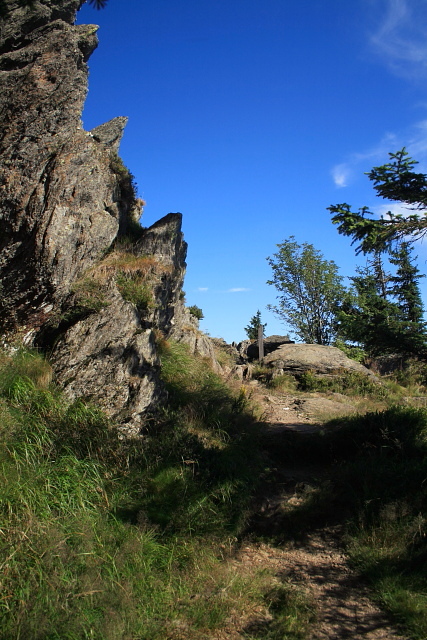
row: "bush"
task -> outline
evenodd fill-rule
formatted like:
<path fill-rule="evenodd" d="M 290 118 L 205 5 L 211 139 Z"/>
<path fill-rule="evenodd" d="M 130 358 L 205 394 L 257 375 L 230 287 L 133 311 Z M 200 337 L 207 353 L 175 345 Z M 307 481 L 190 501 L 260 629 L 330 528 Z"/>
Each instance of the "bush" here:
<path fill-rule="evenodd" d="M 317 375 L 311 371 L 307 371 L 298 377 L 298 388 L 302 391 L 326 391 L 342 393 L 352 396 L 370 396 L 376 398 L 385 398 L 388 392 L 385 386 L 379 383 L 372 382 L 367 375 L 356 371 L 338 372 L 334 375 L 329 377 Z"/>
<path fill-rule="evenodd" d="M 188 308 L 188 309 L 191 315 L 199 320 L 203 319 L 204 317 L 203 311 L 197 305 L 193 305 L 189 307 Z"/>

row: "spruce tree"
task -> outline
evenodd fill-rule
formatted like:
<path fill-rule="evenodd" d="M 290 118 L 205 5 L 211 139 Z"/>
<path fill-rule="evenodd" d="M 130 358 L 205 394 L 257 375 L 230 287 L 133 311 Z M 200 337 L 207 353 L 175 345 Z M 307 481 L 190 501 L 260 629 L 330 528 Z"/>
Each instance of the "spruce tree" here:
<path fill-rule="evenodd" d="M 395 250 L 390 252 L 390 262 L 397 266 L 396 275 L 390 279 L 394 283 L 391 292 L 395 297 L 405 316 L 408 322 L 419 324 L 420 330 L 424 330 L 423 315 L 424 310 L 418 281 L 425 276 L 421 274 L 415 263 L 417 258 L 411 256 L 412 250 L 407 242 L 402 242 Z"/>
<path fill-rule="evenodd" d="M 341 306 L 339 314 L 339 333 L 342 338 L 361 345 L 369 355 L 374 356 L 397 352 L 401 325 L 401 311 L 398 305 L 389 300 L 384 289 L 384 281 L 390 277 L 378 268 L 379 264 L 377 256 L 376 270 L 371 263 L 364 268 L 356 269 L 357 275 L 350 279 L 354 287 L 353 297 Z"/>
<path fill-rule="evenodd" d="M 263 337 L 265 333 L 265 328 L 268 323 L 262 324 L 261 319 L 261 313 L 259 309 L 256 314 L 251 319 L 248 326 L 244 328 L 247 335 L 250 340 L 258 340 L 258 330 L 261 325 L 263 329 Z"/>
<path fill-rule="evenodd" d="M 390 262 L 397 267 L 395 276 L 391 280 L 393 284 L 390 290 L 400 308 L 402 316 L 401 324 L 403 343 L 405 350 L 413 355 L 424 354 L 426 350 L 426 328 L 423 319 L 424 310 L 418 281 L 425 276 L 421 274 L 415 263 L 416 257 L 411 256 L 412 251 L 408 242 L 401 242 L 397 249 L 390 252 Z"/>

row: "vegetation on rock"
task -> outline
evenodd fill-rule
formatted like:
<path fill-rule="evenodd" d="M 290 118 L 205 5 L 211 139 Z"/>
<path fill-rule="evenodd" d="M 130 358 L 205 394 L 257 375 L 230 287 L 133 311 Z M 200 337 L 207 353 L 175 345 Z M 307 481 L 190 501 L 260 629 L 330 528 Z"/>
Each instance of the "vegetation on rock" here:
<path fill-rule="evenodd" d="M 196 305 L 191 305 L 193 306 L 189 306 L 188 309 L 191 315 L 197 319 L 200 320 L 204 318 L 203 310 Z"/>

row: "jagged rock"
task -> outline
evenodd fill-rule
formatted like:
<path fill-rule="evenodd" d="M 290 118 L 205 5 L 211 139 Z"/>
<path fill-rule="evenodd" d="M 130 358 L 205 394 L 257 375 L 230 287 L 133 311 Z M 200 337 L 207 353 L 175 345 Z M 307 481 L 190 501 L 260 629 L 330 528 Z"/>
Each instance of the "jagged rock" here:
<path fill-rule="evenodd" d="M 199 330 L 199 321 L 189 310 L 184 304 L 181 299 L 175 307 L 175 316 L 172 322 L 172 326 L 168 334 L 169 338 L 188 345 L 192 354 L 199 355 L 209 360 L 213 370 L 217 373 L 222 373 L 223 370 L 217 359 L 214 340 Z"/>
<path fill-rule="evenodd" d="M 181 231 L 181 214 L 169 214 L 148 229 L 136 245 L 131 246 L 131 253 L 119 253 L 117 260 L 120 267 L 116 267 L 109 255 L 92 271 L 88 273 L 89 282 L 93 282 L 103 291 L 104 301 L 103 308 L 80 319 L 73 320 L 69 328 L 65 324 L 51 353 L 51 362 L 57 379 L 70 399 L 83 396 L 97 401 L 109 415 L 113 417 L 127 434 L 135 435 L 140 431 L 142 415 L 149 410 L 153 410 L 166 395 L 159 378 L 159 362 L 156 350 L 155 335 L 157 331 L 168 338 L 174 325 L 174 314 L 180 303 L 180 295 L 185 269 L 186 244 Z M 136 283 L 143 268 L 147 269 L 141 286 L 146 288 L 152 297 L 144 308 L 138 308 L 137 304 L 124 300 L 116 283 L 118 271 L 125 275 L 127 267 L 130 280 L 137 274 Z M 63 310 L 65 316 L 77 306 L 73 296 Z M 171 249 L 170 239 L 173 232 L 175 243 Z M 157 243 L 151 243 L 154 235 Z M 50 335 L 48 343 L 53 341 Z"/>
<path fill-rule="evenodd" d="M 99 126 L 91 130 L 90 133 L 95 140 L 103 144 L 106 148 L 111 149 L 114 153 L 118 153 L 119 147 L 128 118 L 126 117 L 116 117 L 110 121 Z"/>
<path fill-rule="evenodd" d="M 344 370 L 356 371 L 374 379 L 377 378 L 366 367 L 349 358 L 339 349 L 335 347 L 313 344 L 284 344 L 272 353 L 266 356 L 263 361 L 264 364 L 273 368 L 275 376 L 284 373 L 289 373 L 297 375 L 309 371 L 320 374 L 332 374 Z"/>
<path fill-rule="evenodd" d="M 5 5 L 9 12 L 0 32 L 0 119 L 1 123 L 0 150 L 3 171 L 0 180 L 0 217 L 2 228 L 0 243 L 0 325 L 4 331 L 24 326 L 36 329 L 49 317 L 49 313 L 67 297 L 73 282 L 81 273 L 95 263 L 116 237 L 121 218 L 126 217 L 132 204 L 128 196 L 129 179 L 112 164 L 124 119 L 116 119 L 111 123 L 98 128 L 98 139 L 81 128 L 81 113 L 87 90 L 87 60 L 97 44 L 96 25 L 74 25 L 76 11 L 83 3 L 78 0 L 37 0 L 24 6 L 17 0 L 6 0 Z"/>
<path fill-rule="evenodd" d="M 108 415 L 121 424 L 121 430 L 128 435 L 137 435 L 141 427 L 141 416 L 147 409 L 153 407 L 166 396 L 158 378 L 159 363 L 152 329 L 144 329 L 140 315 L 134 305 L 124 300 L 113 283 L 109 282 L 108 306 L 71 326 L 58 342 L 52 354 L 51 358 L 56 379 L 61 385 L 70 400 L 82 397 L 94 401 L 102 407 Z"/>
<path fill-rule="evenodd" d="M 232 367 L 229 373 L 229 377 L 232 377 L 243 382 L 245 380 L 251 380 L 252 376 L 253 369 L 253 365 L 248 363 L 244 364 L 236 365 Z"/>
<path fill-rule="evenodd" d="M 156 303 L 151 320 L 166 336 L 170 337 L 176 320 L 173 318 L 181 312 L 183 305 L 181 294 L 186 267 L 187 244 L 184 240 L 181 229 L 182 213 L 169 213 L 143 232 L 141 239 L 136 243 L 135 251 L 143 255 L 152 255 L 165 266 L 165 271 L 156 288 Z"/>
<path fill-rule="evenodd" d="M 159 363 L 156 350 L 156 334 L 167 336 L 178 330 L 183 304 L 181 293 L 187 247 L 181 231 L 182 214 L 169 214 L 146 230 L 134 225 L 143 202 L 136 200 L 131 176 L 116 153 L 127 118 L 119 117 L 88 132 L 81 128 L 81 112 L 87 89 L 87 60 L 97 44 L 94 25 L 74 26 L 75 14 L 82 0 L 35 0 L 26 7 L 18 0 L 5 0 L 7 15 L 0 33 L 0 116 L 1 120 L 0 149 L 4 169 L 0 181 L 0 218 L 3 226 L 0 244 L 0 332 L 4 334 L 16 332 L 25 333 L 27 344 L 34 344 L 49 352 L 54 374 L 69 398 L 85 397 L 97 401 L 120 425 L 125 434 L 139 433 L 143 413 L 155 407 L 166 396 L 159 375 Z"/>
<path fill-rule="evenodd" d="M 236 345 L 234 342 L 232 346 L 234 346 L 238 355 L 240 365 L 248 361 L 247 355 L 247 350 L 252 343 L 252 341 L 248 339 L 243 341 L 242 341 Z"/>

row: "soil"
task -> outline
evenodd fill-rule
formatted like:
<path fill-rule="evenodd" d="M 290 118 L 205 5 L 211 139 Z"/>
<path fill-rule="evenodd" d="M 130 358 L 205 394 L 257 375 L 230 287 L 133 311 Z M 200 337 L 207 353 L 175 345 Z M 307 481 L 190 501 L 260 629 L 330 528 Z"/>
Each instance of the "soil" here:
<path fill-rule="evenodd" d="M 284 516 L 292 507 L 302 503 L 315 485 L 314 479 L 322 473 L 320 468 L 285 465 L 286 467 L 275 469 L 275 482 L 266 484 L 258 500 L 247 537 L 232 561 L 236 566 L 236 570 L 258 567 L 272 572 L 278 584 L 285 582 L 303 591 L 311 602 L 315 603 L 316 619 L 307 636 L 307 640 L 405 640 L 387 616 L 371 599 L 369 588 L 349 566 L 343 548 L 341 524 L 330 519 L 325 525 L 310 530 L 291 539 L 280 540 L 280 533 L 284 526 Z M 325 415 L 336 416 L 352 413 L 357 409 L 347 397 L 336 393 L 327 397 L 315 393 L 291 395 L 271 392 L 261 385 L 252 382 L 250 386 L 252 399 L 261 411 L 267 435 L 268 447 L 274 448 L 284 431 L 291 430 L 302 433 L 311 433 L 323 427 L 318 418 Z M 246 619 L 230 620 L 230 625 L 211 640 L 238 640 L 267 637 L 258 631 L 263 625 L 267 628 L 272 616 L 265 610 L 249 612 Z M 251 533 L 254 540 L 262 538 L 264 542 L 251 542 Z"/>

